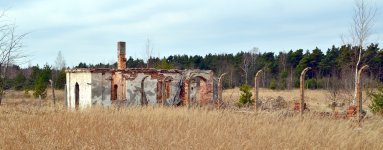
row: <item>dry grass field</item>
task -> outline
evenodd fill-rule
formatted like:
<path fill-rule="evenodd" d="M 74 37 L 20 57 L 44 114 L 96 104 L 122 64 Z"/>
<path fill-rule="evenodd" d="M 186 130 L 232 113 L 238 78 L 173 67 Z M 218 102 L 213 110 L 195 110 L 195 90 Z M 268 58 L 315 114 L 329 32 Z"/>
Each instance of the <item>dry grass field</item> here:
<path fill-rule="evenodd" d="M 308 113 L 302 116 L 282 111 L 269 112 L 261 111 L 238 112 L 234 109 L 219 110 L 206 108 L 190 108 L 184 107 L 172 108 L 150 107 L 137 107 L 119 108 L 113 107 L 103 108 L 97 107 L 81 111 L 66 110 L 63 106 L 63 94 L 61 90 L 57 96 L 62 100 L 55 106 L 46 100 L 40 103 L 32 98 L 24 98 L 21 93 L 13 92 L 7 93 L 5 102 L 0 108 L 0 149 L 383 149 L 381 138 L 383 134 L 383 118 L 372 115 L 359 126 L 356 122 L 349 120 L 321 117 Z M 286 99 L 293 99 L 299 94 L 295 91 L 265 91 L 259 96 L 282 96 Z M 307 95 L 312 104 L 325 105 L 325 103 L 319 103 L 322 91 L 308 91 Z M 232 103 L 239 97 L 237 89 L 224 91 L 225 101 Z"/>
<path fill-rule="evenodd" d="M 330 112 L 332 111 L 329 105 L 332 101 L 330 92 L 326 90 L 313 90 L 305 89 L 305 100 L 310 110 L 314 111 L 325 112 Z M 300 93 L 299 89 L 289 90 L 276 90 L 264 89 L 260 89 L 259 94 L 259 100 L 263 101 L 270 98 L 276 98 L 279 96 L 283 98 L 288 104 L 289 108 L 293 109 L 294 102 L 300 100 Z M 223 96 L 223 100 L 230 106 L 235 106 L 235 103 L 239 100 L 240 94 L 239 87 L 234 89 L 229 89 L 224 91 Z M 337 97 L 337 101 L 342 103 L 349 104 L 352 98 L 352 93 L 346 92 L 339 92 Z M 367 95 L 366 97 L 366 92 L 363 92 L 364 106 L 363 104 L 364 109 L 368 110 L 369 101 Z M 337 108 L 338 111 L 345 111 L 346 107 L 342 108 Z"/>

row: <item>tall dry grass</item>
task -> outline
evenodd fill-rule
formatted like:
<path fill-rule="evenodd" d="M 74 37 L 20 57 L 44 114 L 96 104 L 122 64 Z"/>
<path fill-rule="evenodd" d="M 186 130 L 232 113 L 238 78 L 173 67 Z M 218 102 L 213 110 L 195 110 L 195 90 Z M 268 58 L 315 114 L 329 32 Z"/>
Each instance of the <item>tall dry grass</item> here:
<path fill-rule="evenodd" d="M 83 111 L 70 111 L 63 108 L 46 106 L 42 107 L 22 105 L 18 106 L 0 106 L 0 149 L 314 149 L 383 149 L 383 144 L 380 140 L 383 133 L 382 118 L 374 117 L 365 121 L 360 129 L 353 121 L 321 118 L 308 114 L 302 117 L 285 115 L 281 112 L 267 113 L 263 112 L 253 113 L 239 113 L 232 111 L 209 110 L 200 108 L 170 108 L 150 107 L 128 108 L 94 108 Z"/>
<path fill-rule="evenodd" d="M 224 110 L 210 110 L 203 108 L 188 108 L 184 107 L 172 108 L 150 107 L 134 107 L 122 108 L 108 107 L 104 108 L 98 107 L 80 111 L 68 110 L 62 106 L 62 100 L 56 107 L 46 101 L 41 105 L 33 100 L 15 103 L 8 99 L 4 105 L 0 106 L 0 149 L 383 149 L 383 144 L 380 140 L 383 134 L 383 121 L 381 117 L 373 116 L 365 120 L 361 127 L 353 121 L 340 119 L 324 118 L 308 113 L 303 116 L 282 112 L 254 112 L 240 113 L 230 109 Z"/>
<path fill-rule="evenodd" d="M 330 112 L 333 110 L 328 105 L 332 102 L 329 90 L 315 90 L 305 89 L 305 103 L 307 103 L 310 110 L 314 111 L 323 112 Z M 293 108 L 294 102 L 300 100 L 300 93 L 299 89 L 287 90 L 275 90 L 260 88 L 259 96 L 260 100 L 264 100 L 270 98 L 276 98 L 279 96 L 283 98 L 288 104 L 291 109 Z M 223 95 L 223 101 L 227 103 L 229 107 L 233 107 L 238 100 L 241 93 L 238 87 L 233 89 L 224 90 Z M 346 111 L 347 106 L 350 104 L 353 97 L 352 93 L 348 93 L 345 91 L 338 93 L 336 101 L 345 104 L 346 106 L 342 108 L 337 108 L 337 111 Z M 363 107 L 365 110 L 369 110 L 368 106 L 371 102 L 368 97 L 364 90 L 362 95 L 364 100 Z M 254 96 L 254 89 L 252 89 L 253 94 Z"/>

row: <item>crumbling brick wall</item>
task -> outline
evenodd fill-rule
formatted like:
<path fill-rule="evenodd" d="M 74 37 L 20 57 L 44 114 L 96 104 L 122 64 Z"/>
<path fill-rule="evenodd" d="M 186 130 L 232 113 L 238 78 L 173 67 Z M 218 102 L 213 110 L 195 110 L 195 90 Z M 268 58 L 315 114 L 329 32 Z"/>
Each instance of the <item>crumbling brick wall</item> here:
<path fill-rule="evenodd" d="M 109 74 L 108 79 L 104 81 L 103 75 L 101 74 L 99 79 L 92 81 L 94 85 L 102 85 L 103 87 L 99 86 L 89 93 L 96 96 L 95 99 L 103 99 L 108 98 L 112 100 L 112 103 L 125 103 L 129 105 L 205 105 L 211 103 L 215 100 L 213 95 L 217 95 L 218 90 L 214 86 L 214 77 L 212 71 L 200 70 L 161 70 L 142 68 L 131 68 L 123 70 L 110 70 L 103 72 Z M 99 90 L 105 91 L 109 89 L 107 97 L 98 93 Z M 71 72 L 76 73 L 76 70 Z"/>
<path fill-rule="evenodd" d="M 183 89 L 182 101 L 184 105 L 205 105 L 209 103 L 212 103 L 214 100 L 213 95 L 214 97 L 214 79 L 213 72 L 209 70 L 185 70 L 184 75 L 186 79 L 185 80 Z"/>
<path fill-rule="evenodd" d="M 68 77 L 76 76 L 77 73 L 81 88 L 91 85 L 93 86 L 91 90 L 85 89 L 86 90 L 80 89 L 81 99 L 85 100 L 84 96 L 88 97 L 90 98 L 86 98 L 87 102 L 80 102 L 80 104 L 102 102 L 106 99 L 110 99 L 109 102 L 121 104 L 122 103 L 129 105 L 187 105 L 191 103 L 197 105 L 205 105 L 213 102 L 217 97 L 218 92 L 212 70 L 160 70 L 149 68 L 126 68 L 126 42 L 117 42 L 117 69 L 98 69 L 92 68 L 72 69 L 68 69 L 66 73 L 70 73 L 67 78 L 67 83 L 70 83 L 67 88 L 70 93 L 66 95 L 70 106 L 73 102 L 71 100 L 73 96 L 72 80 Z M 94 78 L 89 83 L 84 83 L 80 80 L 81 74 L 83 72 L 94 74 Z M 88 78 L 92 79 L 92 75 Z M 94 95 L 90 97 L 87 95 Z"/>

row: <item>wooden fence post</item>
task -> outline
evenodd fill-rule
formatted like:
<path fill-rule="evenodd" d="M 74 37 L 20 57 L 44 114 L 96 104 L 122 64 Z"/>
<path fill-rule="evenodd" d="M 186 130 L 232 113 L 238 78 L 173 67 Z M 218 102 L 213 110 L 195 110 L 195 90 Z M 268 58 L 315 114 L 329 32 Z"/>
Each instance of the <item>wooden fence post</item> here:
<path fill-rule="evenodd" d="M 219 110 L 221 106 L 221 102 L 223 102 L 223 98 L 222 95 L 223 89 L 222 82 L 223 78 L 226 74 L 227 73 L 222 73 L 224 74 L 221 74 L 218 80 L 218 106 Z"/>
<path fill-rule="evenodd" d="M 259 108 L 259 103 L 258 105 L 259 101 L 259 97 L 258 99 L 259 95 L 259 91 L 258 80 L 259 75 L 263 72 L 263 70 L 259 70 L 256 74 L 254 80 L 255 83 L 254 86 L 255 93 L 254 91 L 255 95 L 255 99 L 254 97 L 255 101 L 255 105 L 254 103 L 255 107 L 255 110 L 258 110 Z"/>
<path fill-rule="evenodd" d="M 54 87 L 55 89 L 54 85 L 54 81 L 50 79 L 49 81 L 51 85 L 52 91 L 53 100 L 54 106 L 56 104 L 56 100 L 55 91 Z"/>
<path fill-rule="evenodd" d="M 362 105 L 362 87 L 361 83 L 362 77 L 362 73 L 366 68 L 367 70 L 369 66 L 367 65 L 365 65 L 359 69 L 358 73 L 357 84 L 357 112 L 358 110 L 357 115 L 359 123 L 360 122 L 363 116 L 362 115 L 362 110 L 363 112 Z"/>
<path fill-rule="evenodd" d="M 305 108 L 304 97 L 304 84 L 306 72 L 312 68 L 310 67 L 305 68 L 301 73 L 300 78 L 300 112 L 302 116 Z"/>

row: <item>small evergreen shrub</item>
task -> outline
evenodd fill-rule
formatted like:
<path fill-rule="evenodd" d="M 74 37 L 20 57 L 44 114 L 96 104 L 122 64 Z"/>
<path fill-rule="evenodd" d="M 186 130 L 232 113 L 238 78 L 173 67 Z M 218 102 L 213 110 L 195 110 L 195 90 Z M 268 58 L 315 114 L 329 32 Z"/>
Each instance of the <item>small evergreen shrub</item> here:
<path fill-rule="evenodd" d="M 251 91 L 252 87 L 250 85 L 244 84 L 241 86 L 240 85 L 241 96 L 240 94 L 239 104 L 238 102 L 239 106 L 248 105 L 252 104 L 253 102 L 252 98 L 251 100 L 252 95 Z"/>
<path fill-rule="evenodd" d="M 369 107 L 374 114 L 378 114 L 383 115 L 383 87 L 379 87 L 377 91 L 368 93 L 368 95 L 371 99 L 372 103 L 369 106 Z"/>
<path fill-rule="evenodd" d="M 43 81 L 45 80 L 39 79 L 36 83 L 34 88 L 34 92 L 33 95 L 35 98 L 39 98 L 40 95 L 41 97 L 42 98 L 46 98 L 47 94 L 46 88 L 47 90 L 47 84 Z"/>

